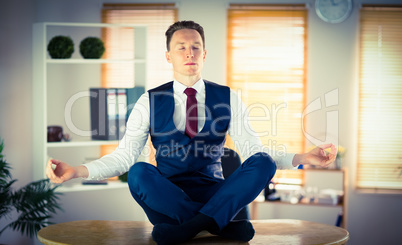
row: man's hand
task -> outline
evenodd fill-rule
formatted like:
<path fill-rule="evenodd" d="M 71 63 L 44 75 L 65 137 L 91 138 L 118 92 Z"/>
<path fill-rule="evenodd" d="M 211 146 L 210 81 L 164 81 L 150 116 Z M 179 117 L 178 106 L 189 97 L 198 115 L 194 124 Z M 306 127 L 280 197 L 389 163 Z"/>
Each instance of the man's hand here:
<path fill-rule="evenodd" d="M 73 167 L 72 167 L 66 163 L 58 160 L 52 159 L 48 161 L 46 169 L 46 175 L 53 183 L 60 184 L 74 178 L 78 178 L 80 177 L 87 178 L 89 174 L 87 168 L 83 166 Z M 54 170 L 53 169 L 53 165 L 55 165 L 56 166 Z"/>
<path fill-rule="evenodd" d="M 296 154 L 292 161 L 293 166 L 296 166 L 300 164 L 305 165 L 314 165 L 324 167 L 326 167 L 335 161 L 337 153 L 337 151 L 336 147 L 332 144 L 324 144 L 326 145 L 321 145 L 304 154 Z M 330 148 L 330 152 L 328 153 L 324 150 L 327 149 Z"/>

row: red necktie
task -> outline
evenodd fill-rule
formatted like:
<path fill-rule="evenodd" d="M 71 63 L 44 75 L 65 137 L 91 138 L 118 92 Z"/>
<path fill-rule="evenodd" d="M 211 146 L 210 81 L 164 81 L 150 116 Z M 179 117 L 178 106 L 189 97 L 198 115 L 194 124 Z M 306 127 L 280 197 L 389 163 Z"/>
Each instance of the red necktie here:
<path fill-rule="evenodd" d="M 185 133 L 188 137 L 193 138 L 198 132 L 198 116 L 197 105 L 197 101 L 195 96 L 197 92 L 195 89 L 191 88 L 186 88 L 184 92 L 187 96 L 186 111 L 186 118 Z"/>

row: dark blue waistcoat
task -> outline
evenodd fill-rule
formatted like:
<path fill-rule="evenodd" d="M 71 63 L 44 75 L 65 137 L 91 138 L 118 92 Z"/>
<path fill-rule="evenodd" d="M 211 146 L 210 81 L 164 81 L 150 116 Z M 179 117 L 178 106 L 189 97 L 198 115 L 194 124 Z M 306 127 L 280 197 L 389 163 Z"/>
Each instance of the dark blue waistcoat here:
<path fill-rule="evenodd" d="M 220 159 L 223 153 L 223 148 L 231 117 L 230 104 L 230 91 L 229 87 L 224 86 L 204 80 L 205 84 L 205 114 L 206 118 L 204 127 L 195 137 L 191 139 L 182 132 L 177 129 L 173 121 L 174 106 L 173 87 L 173 81 L 148 91 L 150 100 L 150 130 L 151 140 L 156 150 L 156 157 L 157 167 L 162 175 L 170 179 L 174 182 L 184 180 L 191 176 L 201 176 L 210 179 L 223 179 Z"/>

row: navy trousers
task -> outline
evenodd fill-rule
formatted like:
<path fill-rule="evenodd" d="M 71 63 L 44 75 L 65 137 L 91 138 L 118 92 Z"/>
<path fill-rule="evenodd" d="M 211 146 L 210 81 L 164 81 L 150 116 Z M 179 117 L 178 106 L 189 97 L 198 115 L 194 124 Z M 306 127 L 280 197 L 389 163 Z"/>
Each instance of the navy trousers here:
<path fill-rule="evenodd" d="M 276 169 L 276 165 L 272 158 L 266 153 L 257 153 L 250 157 L 234 172 L 226 180 L 211 178 L 201 174 L 196 173 L 192 173 L 187 176 L 180 178 L 180 181 L 172 181 L 162 175 L 156 167 L 148 163 L 140 162 L 133 165 L 130 170 L 128 176 L 128 184 L 133 197 L 143 209 L 152 224 L 164 223 L 175 224 L 180 224 L 189 220 L 199 213 L 202 213 L 214 219 L 219 227 L 221 229 L 227 225 L 236 215 L 240 210 L 253 201 L 266 186 L 275 174 Z"/>

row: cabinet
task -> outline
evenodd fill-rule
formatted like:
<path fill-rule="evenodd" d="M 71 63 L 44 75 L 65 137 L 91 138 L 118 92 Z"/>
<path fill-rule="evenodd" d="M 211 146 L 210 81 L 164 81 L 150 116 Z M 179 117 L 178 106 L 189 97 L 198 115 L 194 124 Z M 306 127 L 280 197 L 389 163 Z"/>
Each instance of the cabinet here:
<path fill-rule="evenodd" d="M 343 196 L 337 204 L 331 204 L 317 203 L 313 201 L 309 202 L 304 202 L 302 198 L 298 203 L 293 204 L 287 201 L 265 201 L 264 197 L 260 195 L 251 204 L 251 219 L 257 219 L 288 218 L 306 220 L 316 222 L 327 223 L 331 225 L 335 225 L 338 219 L 338 215 L 342 215 L 342 221 L 340 226 L 346 228 L 346 222 L 347 212 L 346 205 L 347 201 L 346 184 L 346 169 L 304 169 L 304 176 L 302 188 L 305 190 L 309 188 L 317 188 L 318 190 L 331 189 L 343 192 Z"/>
<path fill-rule="evenodd" d="M 91 140 L 90 125 L 89 87 L 101 87 L 101 64 L 132 64 L 134 68 L 134 82 L 136 86 L 146 86 L 146 63 L 147 27 L 143 25 L 92 23 L 34 23 L 33 28 L 33 154 L 34 169 L 33 174 L 34 180 L 45 178 L 45 168 L 49 157 L 60 159 L 72 165 L 80 165 L 87 159 L 99 157 L 101 145 L 117 144 L 119 141 L 97 141 Z M 85 38 L 90 36 L 101 37 L 102 30 L 108 28 L 123 28 L 132 30 L 134 37 L 134 49 L 133 58 L 115 59 L 82 59 L 79 50 L 79 44 Z M 70 59 L 51 59 L 47 51 L 47 45 L 51 38 L 58 35 L 70 36 L 74 42 L 74 53 Z M 71 136 L 71 142 L 47 142 L 47 128 L 51 125 L 59 125 L 63 127 L 63 131 Z M 92 190 L 96 188 L 119 188 L 126 185 L 114 184 L 102 187 L 87 187 L 80 185 L 60 188 L 57 190 L 68 191 Z"/>

